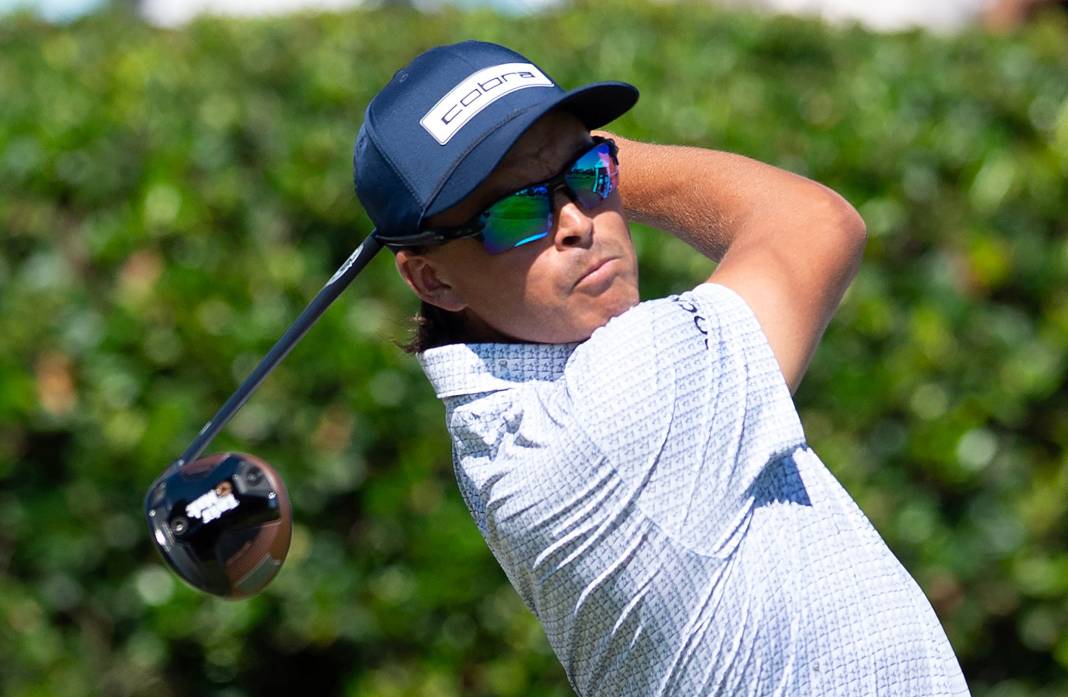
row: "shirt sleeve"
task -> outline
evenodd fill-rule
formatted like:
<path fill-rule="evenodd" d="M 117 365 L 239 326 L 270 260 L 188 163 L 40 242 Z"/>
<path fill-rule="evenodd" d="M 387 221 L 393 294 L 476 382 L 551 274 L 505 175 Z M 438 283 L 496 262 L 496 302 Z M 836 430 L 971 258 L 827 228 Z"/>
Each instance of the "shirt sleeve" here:
<path fill-rule="evenodd" d="M 564 383 L 574 422 L 615 469 L 644 513 L 676 540 L 701 553 L 715 555 L 729 550 L 748 518 L 755 481 L 768 463 L 804 444 L 804 436 L 792 399 L 776 360 L 756 318 L 740 296 L 722 285 L 704 284 L 687 293 L 641 304 L 606 324 L 575 350 L 565 369 Z"/>

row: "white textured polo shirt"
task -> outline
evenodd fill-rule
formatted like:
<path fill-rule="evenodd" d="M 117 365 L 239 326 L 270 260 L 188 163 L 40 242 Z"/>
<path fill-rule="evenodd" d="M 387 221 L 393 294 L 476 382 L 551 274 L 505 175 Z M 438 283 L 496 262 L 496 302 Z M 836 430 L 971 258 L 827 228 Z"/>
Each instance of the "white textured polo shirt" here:
<path fill-rule="evenodd" d="M 632 697 L 719 695 L 964 695 L 968 691 L 953 651 L 927 599 L 842 487 L 810 449 L 774 355 L 752 312 L 740 297 L 721 285 L 705 284 L 679 296 L 642 303 L 598 329 L 586 343 L 562 345 L 508 344 L 451 345 L 427 351 L 419 358 L 445 408 L 458 484 L 479 530 L 518 593 L 539 619 L 576 692 L 583 697 Z"/>

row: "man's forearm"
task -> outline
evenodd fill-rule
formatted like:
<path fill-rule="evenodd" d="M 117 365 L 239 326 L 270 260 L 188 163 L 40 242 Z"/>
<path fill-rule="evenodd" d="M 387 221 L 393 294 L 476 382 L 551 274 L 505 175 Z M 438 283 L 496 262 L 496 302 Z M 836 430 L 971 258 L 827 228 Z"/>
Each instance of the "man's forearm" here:
<path fill-rule="evenodd" d="M 697 148 L 645 144 L 612 136 L 620 146 L 621 195 L 628 217 L 679 237 L 719 265 L 709 280 L 727 286 L 743 297 L 758 319 L 792 391 L 799 385 L 819 340 L 858 267 L 865 243 L 865 225 L 853 207 L 834 191 L 814 181 L 742 156 Z"/>
<path fill-rule="evenodd" d="M 675 235 L 718 263 L 737 237 L 748 235 L 766 239 L 775 233 L 788 238 L 786 244 L 799 244 L 803 226 L 811 226 L 814 217 L 827 222 L 817 232 L 826 236 L 826 227 L 862 228 L 863 224 L 851 206 L 832 190 L 816 182 L 767 164 L 736 154 L 693 147 L 647 144 L 610 135 L 620 145 L 621 189 L 624 206 L 629 218 Z"/>

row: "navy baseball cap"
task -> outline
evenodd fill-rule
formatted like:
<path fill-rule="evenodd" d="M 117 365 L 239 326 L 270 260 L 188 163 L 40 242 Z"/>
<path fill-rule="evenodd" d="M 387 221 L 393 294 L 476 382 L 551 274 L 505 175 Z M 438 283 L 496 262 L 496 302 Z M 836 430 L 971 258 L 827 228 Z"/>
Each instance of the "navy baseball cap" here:
<path fill-rule="evenodd" d="M 520 136 L 543 115 L 556 108 L 575 114 L 590 129 L 601 127 L 629 110 L 638 100 L 638 89 L 624 82 L 597 82 L 567 92 L 525 57 L 505 47 L 486 42 L 468 41 L 430 49 L 402 68 L 370 102 L 356 140 L 354 155 L 354 181 L 357 195 L 374 224 L 376 237 L 387 246 L 418 245 L 422 221 L 457 204 L 485 180 Z"/>

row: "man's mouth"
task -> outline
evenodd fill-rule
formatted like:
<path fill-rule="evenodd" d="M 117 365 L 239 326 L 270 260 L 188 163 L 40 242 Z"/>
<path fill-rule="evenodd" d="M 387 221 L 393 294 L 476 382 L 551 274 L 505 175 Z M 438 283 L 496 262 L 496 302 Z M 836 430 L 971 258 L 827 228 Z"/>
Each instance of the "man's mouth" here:
<path fill-rule="evenodd" d="M 608 257 L 591 265 L 579 278 L 576 282 L 574 287 L 588 287 L 592 290 L 599 286 L 607 286 L 612 280 L 614 275 L 614 271 L 612 267 L 612 262 L 616 261 L 617 257 Z"/>

